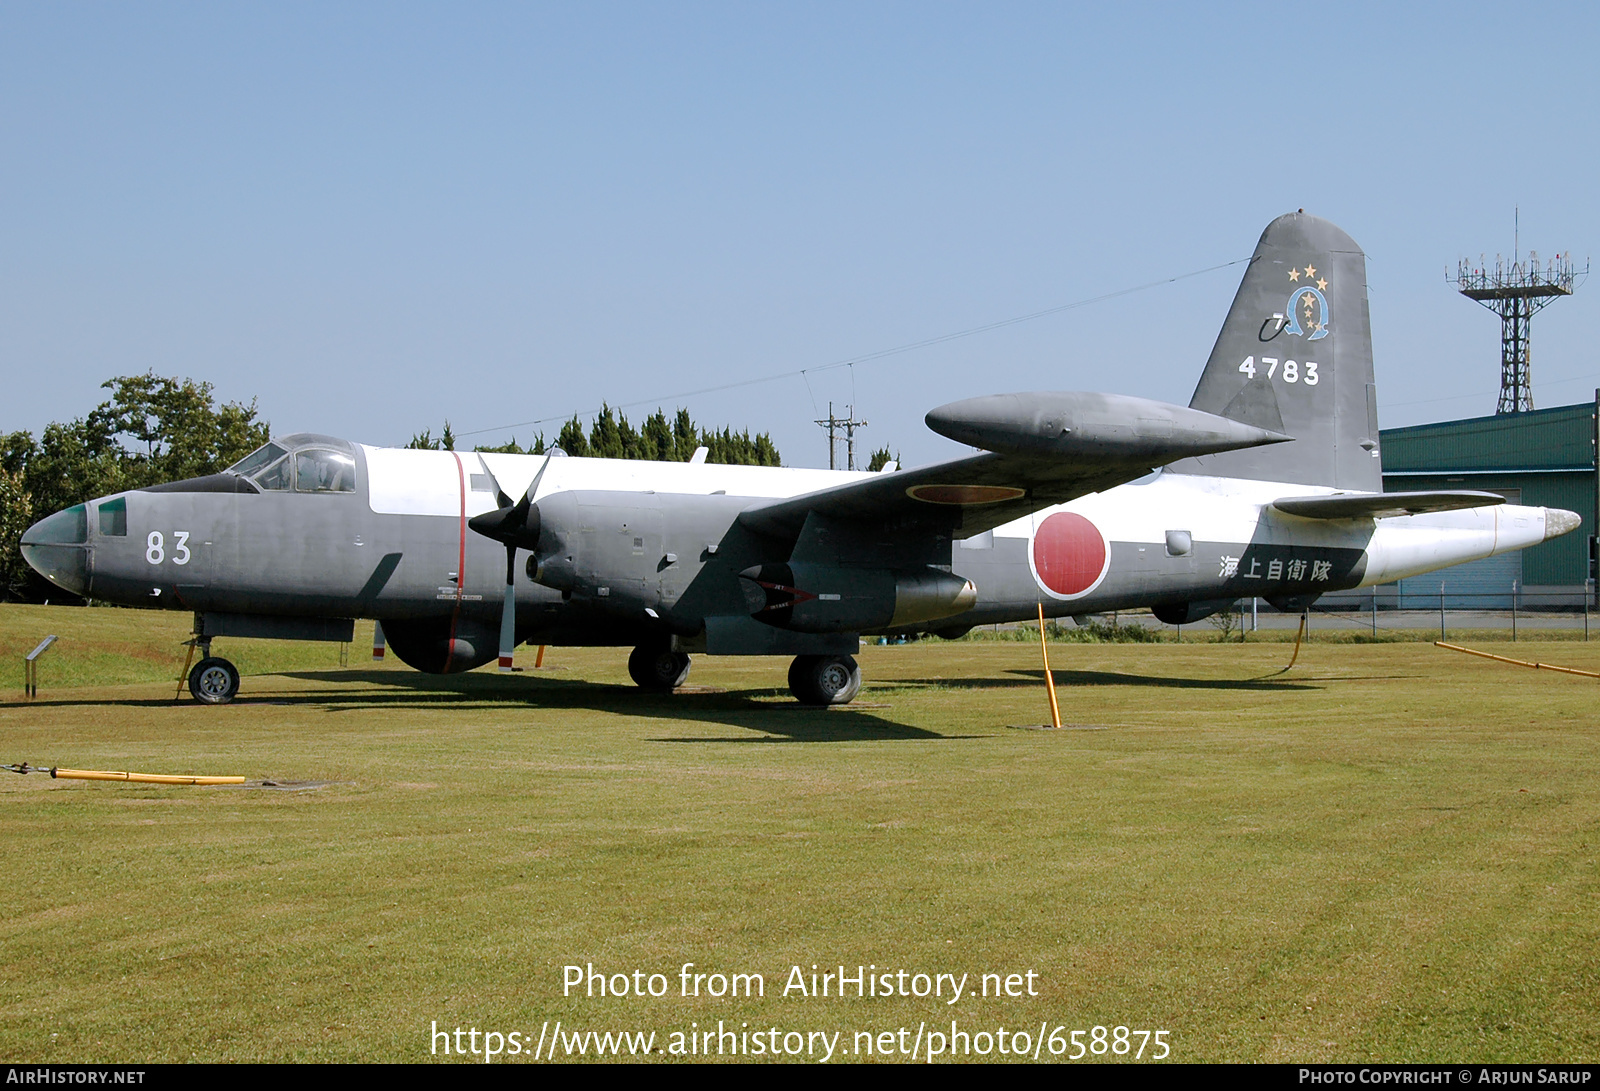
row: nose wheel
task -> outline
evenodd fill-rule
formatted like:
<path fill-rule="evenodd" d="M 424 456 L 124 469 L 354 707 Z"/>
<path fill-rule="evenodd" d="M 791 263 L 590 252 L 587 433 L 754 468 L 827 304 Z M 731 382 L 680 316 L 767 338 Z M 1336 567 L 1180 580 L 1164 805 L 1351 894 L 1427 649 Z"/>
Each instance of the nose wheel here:
<path fill-rule="evenodd" d="M 195 665 L 188 675 L 188 686 L 193 697 L 201 703 L 214 705 L 229 703 L 236 695 L 240 686 L 240 675 L 234 664 L 224 658 L 207 656 Z"/>
<path fill-rule="evenodd" d="M 650 645 L 640 645 L 633 650 L 629 657 L 628 668 L 630 676 L 641 688 L 664 692 L 671 691 L 684 683 L 689 675 L 691 662 L 687 654 L 672 651 L 665 647 Z"/>
<path fill-rule="evenodd" d="M 824 656 L 814 655 L 801 655 L 794 660 L 788 674 L 789 687 L 794 696 L 801 704 L 823 706 L 849 703 L 858 694 L 861 684 L 860 668 L 852 656 L 840 655 Z"/>

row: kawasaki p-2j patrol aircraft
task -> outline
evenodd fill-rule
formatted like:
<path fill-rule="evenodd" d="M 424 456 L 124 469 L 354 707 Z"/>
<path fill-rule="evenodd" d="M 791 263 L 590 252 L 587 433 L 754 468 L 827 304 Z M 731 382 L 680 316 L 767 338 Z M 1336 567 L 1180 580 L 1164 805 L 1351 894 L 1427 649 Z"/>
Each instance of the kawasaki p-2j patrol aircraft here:
<path fill-rule="evenodd" d="M 925 419 L 933 430 L 980 452 L 917 469 L 872 473 L 387 449 L 302 433 L 272 441 L 223 473 L 105 497 L 47 517 L 21 539 L 27 561 L 60 588 L 116 603 L 193 611 L 203 658 L 188 678 L 194 697 L 213 704 L 231 700 L 240 682 L 234 665 L 209 653 L 214 636 L 350 640 L 355 617 L 379 619 L 391 649 L 411 667 L 436 674 L 469 670 L 495 659 L 507 670 L 517 643 L 632 647 L 629 672 L 642 687 L 671 690 L 687 677 L 690 654 L 790 656 L 789 688 L 805 704 L 848 703 L 861 686 L 854 653 L 862 635 L 931 632 L 947 637 L 993 622 L 1144 607 L 1166 622 L 1194 622 L 1248 595 L 1297 611 L 1326 591 L 1367 586 L 1535 544 L 1579 526 L 1573 512 L 1506 505 L 1498 495 L 1476 492 L 1383 493 L 1363 251 L 1334 224 L 1300 213 L 1279 217 L 1265 229 L 1188 408 L 1122 395 L 1049 392 L 980 397 L 935 408 Z"/>

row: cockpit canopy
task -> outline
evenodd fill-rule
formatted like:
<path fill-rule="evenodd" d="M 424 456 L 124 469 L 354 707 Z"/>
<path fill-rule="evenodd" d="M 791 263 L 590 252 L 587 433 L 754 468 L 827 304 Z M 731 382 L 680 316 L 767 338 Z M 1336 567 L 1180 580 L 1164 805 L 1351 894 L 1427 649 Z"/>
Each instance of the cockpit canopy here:
<path fill-rule="evenodd" d="M 261 490 L 312 493 L 342 493 L 356 491 L 354 447 L 348 442 L 331 437 L 308 433 L 298 433 L 267 443 L 224 471 L 251 481 Z"/>

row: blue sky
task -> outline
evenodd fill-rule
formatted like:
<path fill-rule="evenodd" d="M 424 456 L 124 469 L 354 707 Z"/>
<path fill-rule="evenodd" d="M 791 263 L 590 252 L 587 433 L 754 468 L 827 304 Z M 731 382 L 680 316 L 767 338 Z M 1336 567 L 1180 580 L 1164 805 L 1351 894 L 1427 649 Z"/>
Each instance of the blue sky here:
<path fill-rule="evenodd" d="M 149 370 L 210 381 L 225 400 L 256 398 L 276 432 L 316 430 L 387 445 L 444 421 L 489 443 L 560 427 L 521 423 L 645 400 L 629 417 L 686 404 L 700 422 L 771 432 L 789 464 L 826 464 L 826 442 L 813 417 L 850 402 L 871 422 L 861 441 L 921 462 L 958 451 L 921 424 L 926 409 L 956 398 L 1017 389 L 1099 389 L 1186 403 L 1237 284 L 1237 267 L 872 362 L 689 398 L 680 393 L 835 362 L 1245 258 L 1268 220 L 1299 207 L 1338 222 L 1367 249 L 1382 422 L 1387 426 L 1492 412 L 1498 383 L 1498 320 L 1445 283 L 1458 258 L 1512 249 L 1513 210 L 1520 206 L 1522 248 L 1589 256 L 1599 240 L 1595 63 L 1600 7 L 1471 5 L 481 4 L 0 4 L 0 370 L 0 429 L 38 428 L 92 409 L 107 377 Z M 1585 335 L 1600 319 L 1600 283 L 1541 313 L 1533 329 L 1536 404 L 1586 401 L 1600 384 L 1600 360 Z"/>

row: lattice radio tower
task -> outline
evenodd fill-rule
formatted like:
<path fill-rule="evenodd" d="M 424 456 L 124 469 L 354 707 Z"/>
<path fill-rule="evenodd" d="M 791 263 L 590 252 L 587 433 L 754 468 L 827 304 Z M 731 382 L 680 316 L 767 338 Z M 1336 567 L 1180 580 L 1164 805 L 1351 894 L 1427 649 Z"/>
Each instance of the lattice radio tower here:
<path fill-rule="evenodd" d="M 1575 271 L 1569 255 L 1557 255 L 1541 267 L 1536 251 L 1521 260 L 1519 246 L 1508 263 L 1498 254 L 1492 268 L 1481 256 L 1477 264 L 1464 259 L 1459 264 L 1456 282 L 1461 293 L 1499 314 L 1502 319 L 1502 381 L 1496 414 L 1508 414 L 1533 411 L 1529 349 L 1532 315 L 1560 296 L 1572 295 Z"/>

